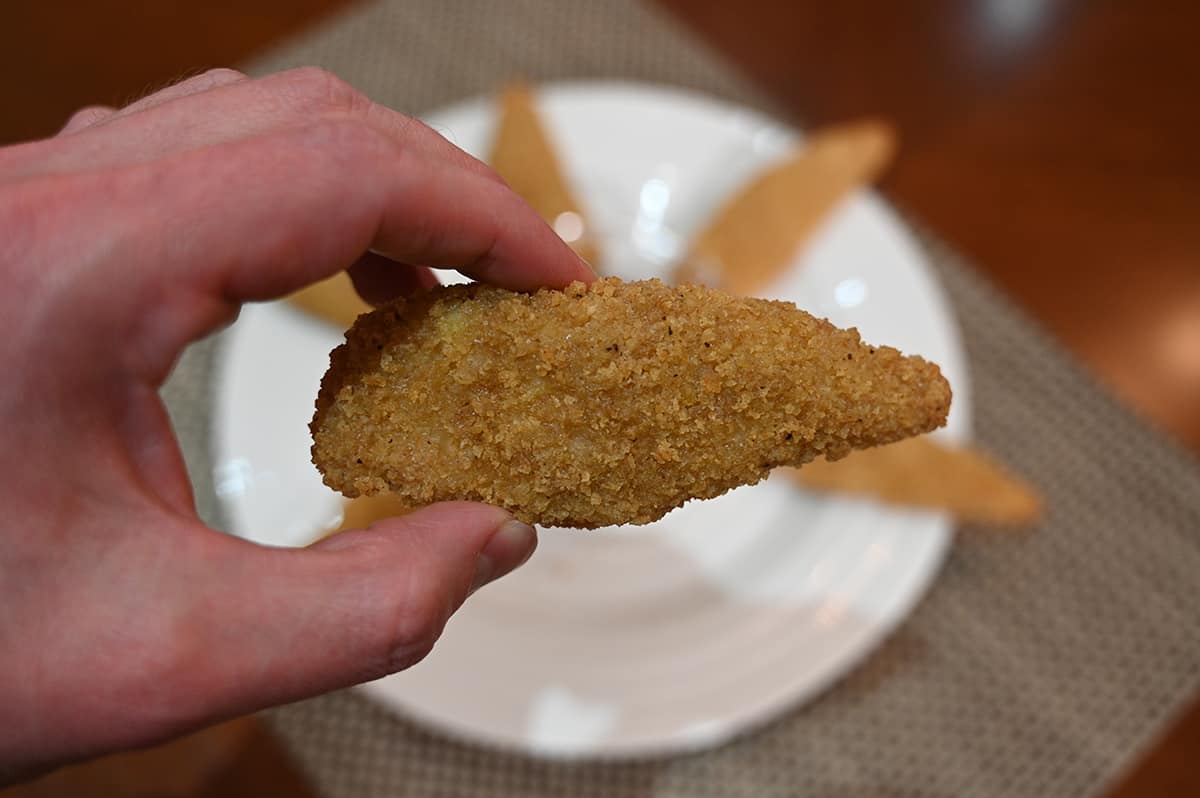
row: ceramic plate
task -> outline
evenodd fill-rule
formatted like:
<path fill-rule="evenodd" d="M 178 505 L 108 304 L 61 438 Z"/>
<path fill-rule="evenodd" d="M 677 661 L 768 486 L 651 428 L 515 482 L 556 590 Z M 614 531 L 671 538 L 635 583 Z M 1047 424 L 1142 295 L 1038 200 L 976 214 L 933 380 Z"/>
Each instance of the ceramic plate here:
<path fill-rule="evenodd" d="M 801 704 L 849 670 L 907 614 L 935 575 L 952 534 L 948 519 L 938 514 L 898 511 L 862 501 L 807 494 L 776 478 L 707 502 L 692 502 L 653 525 L 592 531 L 544 530 L 537 554 L 522 570 L 475 595 L 453 619 L 433 654 L 410 670 L 360 688 L 386 706 L 456 737 L 541 755 L 581 757 L 643 756 L 712 746 Z M 604 270 L 630 279 L 667 275 L 670 262 L 720 202 L 758 170 L 784 156 L 798 134 L 755 112 L 679 91 L 622 84 L 562 84 L 544 89 L 539 101 L 568 171 L 598 228 L 607 254 Z M 339 342 L 339 333 L 281 303 L 248 307 L 229 335 L 220 388 L 216 434 L 218 490 L 236 534 L 270 545 L 302 546 L 341 521 L 341 499 L 324 487 L 309 459 L 308 421 L 329 350 Z M 891 344 L 939 362 L 955 389 L 955 403 L 944 436 L 965 440 L 969 424 L 966 375 L 959 335 L 943 292 L 903 224 L 870 192 L 850 199 L 768 292 L 843 326 L 857 326 L 867 341 Z M 486 97 L 430 114 L 426 120 L 454 143 L 477 155 L 485 154 L 493 124 L 493 104 Z"/>

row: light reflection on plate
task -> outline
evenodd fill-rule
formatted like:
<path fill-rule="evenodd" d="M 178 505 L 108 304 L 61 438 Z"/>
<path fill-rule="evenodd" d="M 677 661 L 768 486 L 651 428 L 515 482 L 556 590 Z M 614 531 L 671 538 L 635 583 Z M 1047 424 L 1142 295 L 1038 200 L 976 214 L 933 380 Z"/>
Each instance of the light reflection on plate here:
<path fill-rule="evenodd" d="M 545 530 L 537 555 L 520 571 L 475 595 L 452 621 L 433 655 L 413 669 L 364 686 L 363 691 L 388 706 L 457 737 L 548 756 L 640 756 L 712 746 L 813 696 L 854 665 L 910 610 L 938 568 L 950 535 L 949 521 L 938 515 L 885 509 L 866 502 L 809 495 L 773 478 L 709 502 L 690 504 L 647 527 L 581 531 Z M 755 170 L 784 156 L 796 135 L 759 115 L 682 92 L 619 84 L 573 84 L 543 90 L 541 104 L 568 170 L 603 240 L 608 271 L 629 279 L 664 276 L 708 214 Z M 321 374 L 340 335 L 287 306 L 272 304 L 248 308 L 229 334 L 220 388 L 216 436 L 217 482 L 235 532 L 270 545 L 303 545 L 339 521 L 340 499 L 324 487 L 308 458 L 307 424 Z M 770 292 L 876 340 L 940 362 L 956 393 L 946 436 L 963 441 L 968 431 L 966 372 L 957 330 L 940 288 L 903 227 L 875 196 L 863 193 L 846 204 Z M 469 152 L 485 152 L 492 122 L 491 103 L 478 99 L 429 116 L 428 121 Z"/>

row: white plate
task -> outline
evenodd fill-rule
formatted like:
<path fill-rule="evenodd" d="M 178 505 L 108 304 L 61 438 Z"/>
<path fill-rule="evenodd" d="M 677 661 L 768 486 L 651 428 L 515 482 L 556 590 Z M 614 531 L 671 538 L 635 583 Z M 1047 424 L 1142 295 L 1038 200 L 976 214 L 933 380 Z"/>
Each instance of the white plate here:
<path fill-rule="evenodd" d="M 938 569 L 952 530 L 946 517 L 892 510 L 865 502 L 807 495 L 774 478 L 711 501 L 686 505 L 654 525 L 589 532 L 546 530 L 536 556 L 516 574 L 478 593 L 452 620 L 433 654 L 418 666 L 361 688 L 385 705 L 458 737 L 547 756 L 637 756 L 693 749 L 718 743 L 812 697 L 859 661 L 909 611 Z M 721 200 L 756 171 L 785 153 L 797 135 L 759 114 L 683 92 L 621 84 L 570 84 L 542 90 L 540 102 L 569 171 L 603 235 L 611 271 L 629 278 L 665 274 L 665 264 Z M 235 533 L 271 545 L 302 545 L 340 521 L 340 498 L 324 487 L 309 460 L 307 425 L 328 354 L 340 335 L 279 303 L 247 308 L 230 334 L 220 386 L 217 432 L 217 484 Z M 877 197 L 863 192 L 848 202 L 771 292 L 844 326 L 857 325 L 865 338 L 938 361 L 956 390 L 946 436 L 962 441 L 968 431 L 966 369 L 957 330 L 941 289 L 903 226 Z M 426 120 L 453 142 L 476 155 L 485 152 L 493 121 L 491 101 L 480 98 L 431 115 Z"/>

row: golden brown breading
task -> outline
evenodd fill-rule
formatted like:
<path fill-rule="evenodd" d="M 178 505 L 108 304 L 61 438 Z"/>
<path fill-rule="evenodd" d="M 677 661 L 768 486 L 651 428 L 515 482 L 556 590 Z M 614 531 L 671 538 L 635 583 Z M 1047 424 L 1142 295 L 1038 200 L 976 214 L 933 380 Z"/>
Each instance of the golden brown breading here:
<path fill-rule="evenodd" d="M 656 280 L 628 284 L 611 278 L 528 295 L 481 285 L 445 287 L 362 316 L 331 356 L 312 423 L 314 460 L 328 485 L 351 497 L 392 491 L 413 505 L 453 499 L 478 500 L 505 507 L 525 522 L 580 527 L 652 522 L 692 498 L 709 498 L 764 478 L 774 466 L 804 464 L 820 454 L 837 458 L 856 448 L 894 441 L 944 424 L 951 392 L 936 366 L 889 348 L 865 346 L 855 330 L 842 330 L 782 302 L 742 298 L 698 286 L 670 287 Z"/>

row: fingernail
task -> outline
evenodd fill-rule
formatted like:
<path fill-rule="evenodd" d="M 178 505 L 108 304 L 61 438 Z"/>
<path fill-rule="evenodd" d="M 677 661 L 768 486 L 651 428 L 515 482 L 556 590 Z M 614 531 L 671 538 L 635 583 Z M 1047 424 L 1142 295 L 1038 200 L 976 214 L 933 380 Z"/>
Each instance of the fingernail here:
<path fill-rule="evenodd" d="M 510 519 L 501 525 L 492 536 L 478 556 L 474 578 L 470 589 L 472 593 L 483 586 L 514 570 L 530 558 L 537 545 L 536 531 L 530 526 L 514 519 Z"/>
<path fill-rule="evenodd" d="M 588 283 L 593 282 L 598 279 L 598 275 L 593 266 L 585 259 L 581 256 L 577 255 L 578 261 L 584 265 L 589 275 Z"/>

